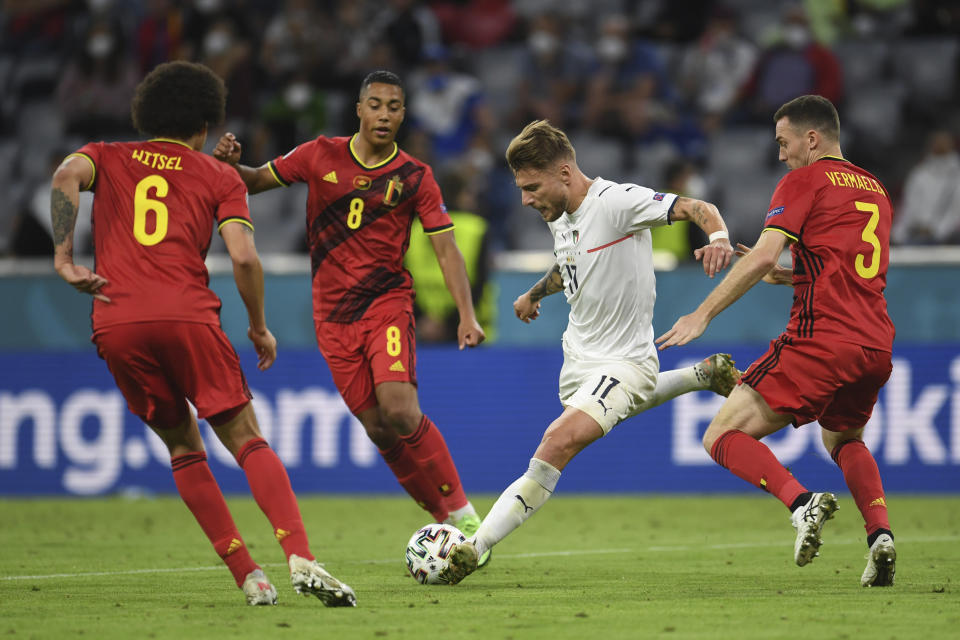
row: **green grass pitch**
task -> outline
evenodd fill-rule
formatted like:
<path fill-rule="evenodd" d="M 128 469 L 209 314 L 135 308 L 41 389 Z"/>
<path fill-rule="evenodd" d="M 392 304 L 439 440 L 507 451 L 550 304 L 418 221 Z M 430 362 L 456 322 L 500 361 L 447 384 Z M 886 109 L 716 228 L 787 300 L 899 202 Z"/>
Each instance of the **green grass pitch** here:
<path fill-rule="evenodd" d="M 184 505 L 170 495 L 154 499 L 62 499 L 0 500 L 0 638 L 23 640 L 34 638 L 372 638 L 581 639 L 604 638 L 814 638 L 960 638 L 960 497 L 889 496 L 898 552 L 896 585 L 889 589 L 865 589 L 858 586 L 866 549 L 860 517 L 850 496 L 841 496 L 839 513 L 826 525 L 821 556 L 802 569 L 792 563 L 793 532 L 785 508 L 768 496 L 589 496 L 560 494 L 495 550 L 492 564 L 456 586 L 421 586 L 407 576 L 402 560 L 405 543 L 414 530 L 429 520 L 409 499 L 398 497 L 303 496 L 300 502 L 314 552 L 330 571 L 356 589 L 357 609 L 325 609 L 318 600 L 294 594 L 270 526 L 249 497 L 228 499 L 243 536 L 281 593 L 278 607 L 248 607 Z M 474 501 L 483 513 L 493 501 L 489 496 Z"/>

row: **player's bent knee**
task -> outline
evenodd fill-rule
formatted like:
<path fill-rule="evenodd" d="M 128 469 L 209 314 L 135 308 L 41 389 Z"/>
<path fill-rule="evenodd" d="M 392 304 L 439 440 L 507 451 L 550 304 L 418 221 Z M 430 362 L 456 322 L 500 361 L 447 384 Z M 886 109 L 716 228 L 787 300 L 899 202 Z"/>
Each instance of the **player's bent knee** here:
<path fill-rule="evenodd" d="M 384 451 L 390 449 L 395 445 L 399 438 L 396 430 L 392 429 L 380 424 L 376 425 L 370 425 L 364 424 L 365 429 L 367 436 L 379 450 Z"/>
<path fill-rule="evenodd" d="M 422 416 L 421 412 L 403 404 L 391 406 L 381 406 L 381 413 L 384 422 L 391 428 L 402 435 L 408 435 L 414 432 L 419 425 Z"/>
<path fill-rule="evenodd" d="M 711 454 L 716 441 L 720 436 L 732 427 L 723 427 L 714 420 L 710 425 L 704 434 L 702 441 L 703 446 L 707 453 Z"/>

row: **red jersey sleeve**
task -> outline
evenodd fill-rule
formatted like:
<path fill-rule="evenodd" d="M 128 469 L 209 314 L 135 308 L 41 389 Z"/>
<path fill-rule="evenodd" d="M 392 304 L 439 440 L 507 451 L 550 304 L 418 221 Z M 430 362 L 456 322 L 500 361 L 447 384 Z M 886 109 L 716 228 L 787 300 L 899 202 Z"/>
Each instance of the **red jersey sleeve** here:
<path fill-rule="evenodd" d="M 424 230 L 429 235 L 439 233 L 453 228 L 453 223 L 442 200 L 441 192 L 431 169 L 427 167 L 419 189 L 416 196 L 415 208 Z"/>
<path fill-rule="evenodd" d="M 269 162 L 268 166 L 275 179 L 284 187 L 296 182 L 308 182 L 314 166 L 314 159 L 317 153 L 321 137 L 299 145 L 285 154 Z"/>
<path fill-rule="evenodd" d="M 809 174 L 805 172 L 791 171 L 780 180 L 773 194 L 764 225 L 765 229 L 774 229 L 783 233 L 795 241 L 800 239 L 805 222 L 813 207 L 816 191 L 809 178 Z"/>
<path fill-rule="evenodd" d="M 226 224 L 230 222 L 239 222 L 253 229 L 253 225 L 248 206 L 248 193 L 245 185 L 236 172 L 232 170 L 223 172 L 220 186 L 217 195 L 217 207 L 215 212 L 218 232 Z"/>
<path fill-rule="evenodd" d="M 68 155 L 67 159 L 74 157 L 79 157 L 84 159 L 89 162 L 93 169 L 93 176 L 90 182 L 84 188 L 88 190 L 92 189 L 97 177 L 97 169 L 100 162 L 100 158 L 104 144 L 101 142 L 97 143 L 88 143 L 76 151 Z"/>

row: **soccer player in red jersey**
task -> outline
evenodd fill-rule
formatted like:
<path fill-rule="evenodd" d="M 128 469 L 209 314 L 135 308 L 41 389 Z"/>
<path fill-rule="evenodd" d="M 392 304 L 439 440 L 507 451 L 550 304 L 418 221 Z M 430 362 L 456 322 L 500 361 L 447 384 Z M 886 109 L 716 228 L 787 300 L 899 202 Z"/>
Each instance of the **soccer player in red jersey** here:
<path fill-rule="evenodd" d="M 234 166 L 252 194 L 297 182 L 308 183 L 306 230 L 312 268 L 313 314 L 318 344 L 340 393 L 400 483 L 416 501 L 439 522 L 451 522 L 469 536 L 481 522 L 463 490 L 456 468 L 440 431 L 420 409 L 416 385 L 416 354 L 412 278 L 402 263 L 409 241 L 412 220 L 418 216 L 432 243 L 447 286 L 459 311 L 458 341 L 460 348 L 477 346 L 486 337 L 475 316 L 463 257 L 455 242 L 452 225 L 430 167 L 399 149 L 394 139 L 405 114 L 405 94 L 399 77 L 390 71 L 374 71 L 362 81 L 357 108 L 360 129 L 352 137 L 318 137 L 257 168 L 240 165 L 241 146 L 232 134 L 223 135 L 213 155 Z"/>
<path fill-rule="evenodd" d="M 794 286 L 793 304 L 787 327 L 761 358 L 751 365 L 708 428 L 702 442 L 713 459 L 739 477 L 775 495 L 792 511 L 791 522 L 796 529 L 795 562 L 801 567 L 818 555 L 823 525 L 838 507 L 833 493 L 807 491 L 759 440 L 792 423 L 795 427 L 819 420 L 823 443 L 840 469 L 865 522 L 869 551 L 862 586 L 892 586 L 896 556 L 881 479 L 876 463 L 861 437 L 879 393 L 892 371 L 891 355 L 894 332 L 883 294 L 888 266 L 892 208 L 888 192 L 873 175 L 843 159 L 839 143 L 840 122 L 834 105 L 821 96 L 805 95 L 784 104 L 773 117 L 780 158 L 791 170 L 776 187 L 762 234 L 752 250 L 741 245 L 739 262 L 693 313 L 680 317 L 671 329 L 656 340 L 662 348 L 685 344 L 701 335 L 712 319 L 760 280 Z M 789 243 L 793 269 L 776 264 L 780 253 Z"/>
<path fill-rule="evenodd" d="M 169 449 L 176 488 L 251 605 L 276 605 L 277 591 L 249 554 L 207 463 L 204 445 L 188 399 L 243 468 L 256 501 L 266 515 L 287 558 L 293 586 L 300 594 L 317 596 L 326 606 L 356 606 L 353 590 L 326 572 L 310 552 L 297 501 L 282 463 L 260 434 L 240 362 L 219 324 L 220 299 L 210 290 L 204 262 L 215 222 L 232 260 L 236 284 L 249 316 L 248 335 L 258 353 L 258 368 L 267 370 L 276 358 L 276 342 L 265 321 L 263 274 L 254 243 L 245 187 L 234 171 L 201 152 L 209 128 L 224 118 L 226 91 L 222 81 L 204 65 L 174 61 L 157 66 L 138 86 L 131 107 L 136 129 L 152 138 L 146 142 L 89 143 L 67 157 L 53 176 L 51 203 L 57 273 L 78 290 L 93 295 L 92 338 L 132 411 L 155 431 Z M 96 273 L 73 262 L 73 234 L 80 190 L 94 190 L 93 219 Z"/>

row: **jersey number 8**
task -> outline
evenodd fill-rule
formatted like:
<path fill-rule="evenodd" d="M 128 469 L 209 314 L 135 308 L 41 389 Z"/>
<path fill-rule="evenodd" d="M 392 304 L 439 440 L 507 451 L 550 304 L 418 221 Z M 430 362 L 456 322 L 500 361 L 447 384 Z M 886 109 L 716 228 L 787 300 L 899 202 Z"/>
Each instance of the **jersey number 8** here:
<path fill-rule="evenodd" d="M 360 226 L 362 218 L 362 213 L 364 209 L 364 200 L 358 197 L 354 197 L 350 202 L 349 211 L 347 218 L 347 226 L 351 229 L 356 229 Z"/>

